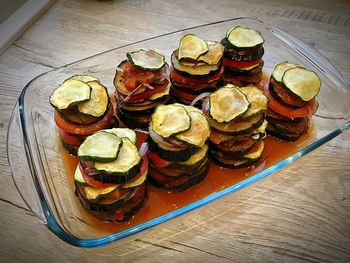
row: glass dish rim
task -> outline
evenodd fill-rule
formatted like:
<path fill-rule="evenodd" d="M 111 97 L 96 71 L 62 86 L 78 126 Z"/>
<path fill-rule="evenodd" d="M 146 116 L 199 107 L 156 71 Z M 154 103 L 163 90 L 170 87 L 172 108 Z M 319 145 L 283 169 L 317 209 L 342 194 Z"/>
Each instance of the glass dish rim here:
<path fill-rule="evenodd" d="M 150 220 L 119 232 L 102 237 L 93 239 L 82 239 L 68 233 L 59 225 L 49 206 L 40 186 L 35 187 L 39 190 L 38 197 L 39 201 L 46 220 L 45 226 L 62 240 L 74 246 L 86 248 L 97 247 L 103 246 L 125 237 L 142 231 L 188 212 L 219 199 L 227 195 L 237 191 L 258 181 L 274 172 L 279 170 L 288 164 L 298 159 L 339 135 L 350 128 L 350 120 L 321 138 L 308 145 L 303 149 L 256 174 L 244 180 L 234 184 L 224 189 L 209 195 L 192 203 Z M 24 98 L 27 90 L 33 81 L 53 71 L 79 63 L 109 52 L 154 39 L 178 33 L 184 31 L 242 19 L 246 19 L 253 20 L 262 24 L 267 29 L 273 29 L 288 34 L 284 31 L 270 25 L 254 17 L 236 17 L 194 26 L 165 33 L 140 40 L 113 48 L 64 65 L 60 67 L 51 69 L 35 77 L 25 85 L 11 114 L 10 123 L 7 133 L 7 154 L 8 162 L 10 165 L 9 155 L 9 134 L 10 126 L 15 118 L 16 110 L 18 107 L 19 118 L 23 134 L 23 142 L 27 154 L 28 148 L 30 157 L 31 153 L 27 136 L 24 107 Z M 341 74 L 326 58 L 321 55 L 321 58 L 326 60 L 327 63 L 335 69 L 338 76 L 334 76 L 339 81 L 348 86 Z M 11 164 L 10 166 L 12 177 L 17 189 L 27 206 L 30 207 L 25 198 L 19 190 L 13 175 Z M 294 38 L 302 43 L 301 41 L 296 38 Z M 317 51 L 311 48 L 312 51 Z"/>

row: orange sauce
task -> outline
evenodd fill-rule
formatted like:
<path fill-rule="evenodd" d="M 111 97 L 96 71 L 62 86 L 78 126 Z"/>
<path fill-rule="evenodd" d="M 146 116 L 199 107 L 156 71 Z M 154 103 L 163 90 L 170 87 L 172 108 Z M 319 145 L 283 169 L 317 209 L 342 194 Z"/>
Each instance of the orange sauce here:
<path fill-rule="evenodd" d="M 219 191 L 241 181 L 246 179 L 288 157 L 302 149 L 312 141 L 315 136 L 315 130 L 312 124 L 307 133 L 294 142 L 284 142 L 269 136 L 265 140 L 266 144 L 263 156 L 259 162 L 249 168 L 233 169 L 223 169 L 211 162 L 207 177 L 200 183 L 180 193 L 170 193 L 158 189 L 149 184 L 148 187 L 148 199 L 144 207 L 128 222 L 122 223 L 105 222 L 97 219 L 91 215 L 80 205 L 82 216 L 87 223 L 104 233 L 115 233 L 150 220 L 157 217 L 201 199 L 208 195 Z M 74 186 L 73 181 L 74 171 L 78 162 L 77 158 L 71 156 L 64 151 L 63 154 L 65 160 L 66 170 L 73 189 Z M 146 137 L 144 134 L 139 134 L 138 143 L 138 147 Z M 79 203 L 78 197 L 75 202 Z"/>

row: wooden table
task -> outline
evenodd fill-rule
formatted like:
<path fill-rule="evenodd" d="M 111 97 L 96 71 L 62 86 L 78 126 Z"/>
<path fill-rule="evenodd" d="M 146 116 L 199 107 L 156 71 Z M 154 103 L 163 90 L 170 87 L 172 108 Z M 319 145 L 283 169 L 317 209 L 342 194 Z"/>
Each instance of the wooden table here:
<path fill-rule="evenodd" d="M 64 243 L 42 225 L 38 221 L 22 201 L 13 184 L 6 154 L 6 135 L 11 111 L 24 85 L 34 77 L 48 70 L 105 50 L 141 39 L 184 28 L 224 19 L 242 16 L 254 16 L 288 31 L 317 49 L 334 63 L 350 82 L 350 2 L 344 0 L 324 1 L 312 0 L 262 1 L 230 0 L 216 1 L 205 0 L 195 1 L 162 1 L 158 0 L 140 1 L 78 1 L 58 1 L 21 37 L 0 56 L 0 163 L 1 167 L 0 188 L 0 262 L 154 262 L 172 261 L 186 262 L 350 262 L 350 132 L 345 133 L 283 170 L 247 188 L 186 215 L 103 248 L 91 249 L 76 248 Z"/>

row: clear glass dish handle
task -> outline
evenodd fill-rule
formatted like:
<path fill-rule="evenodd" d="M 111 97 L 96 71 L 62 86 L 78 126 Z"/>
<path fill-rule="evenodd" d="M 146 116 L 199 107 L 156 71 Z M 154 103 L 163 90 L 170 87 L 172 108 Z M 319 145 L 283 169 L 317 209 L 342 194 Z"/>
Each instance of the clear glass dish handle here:
<path fill-rule="evenodd" d="M 345 79 L 341 72 L 337 69 L 335 65 L 331 62 L 318 51 L 303 42 L 292 35 L 280 29 L 275 27 L 271 27 L 270 31 L 280 39 L 289 45 L 293 49 L 306 59 L 322 72 L 329 78 L 340 88 L 345 92 L 349 92 L 350 85 Z M 317 63 L 314 62 L 317 61 Z"/>
<path fill-rule="evenodd" d="M 18 101 L 12 113 L 9 126 L 7 140 L 7 153 L 12 175 L 12 177 L 17 189 L 25 203 L 43 224 L 47 224 L 46 218 L 44 214 L 43 209 L 39 195 L 37 190 L 38 188 L 38 182 L 33 175 L 34 173 L 33 167 L 28 158 L 27 145 L 23 136 L 22 126 L 20 116 L 19 110 L 19 106 Z"/>

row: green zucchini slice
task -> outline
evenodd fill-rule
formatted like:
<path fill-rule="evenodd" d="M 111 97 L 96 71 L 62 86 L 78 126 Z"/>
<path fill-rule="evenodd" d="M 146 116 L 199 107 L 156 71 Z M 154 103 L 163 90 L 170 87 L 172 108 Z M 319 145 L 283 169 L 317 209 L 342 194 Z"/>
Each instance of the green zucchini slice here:
<path fill-rule="evenodd" d="M 80 160 L 88 161 L 111 162 L 117 159 L 120 148 L 122 145 L 122 139 L 115 135 L 116 134 L 100 131 L 88 137 L 85 140 L 80 146 L 78 150 L 77 155 Z"/>
<path fill-rule="evenodd" d="M 110 129 L 104 129 L 103 132 L 113 133 L 114 134 L 120 138 L 127 138 L 134 144 L 136 144 L 137 140 L 136 132 L 128 128 L 112 128 Z"/>
<path fill-rule="evenodd" d="M 262 154 L 264 150 L 265 146 L 265 144 L 263 140 L 261 140 L 257 143 L 259 144 L 253 148 L 253 150 L 243 156 L 246 159 L 252 160 L 256 160 L 261 157 Z"/>
<path fill-rule="evenodd" d="M 190 63 L 180 62 L 176 56 L 176 52 L 173 52 L 171 59 L 172 64 L 175 69 L 182 72 L 185 72 L 192 75 L 206 75 L 213 71 L 219 70 L 218 69 L 220 65 L 219 63 L 214 65 L 209 65 L 205 63 L 197 63 L 196 66 L 193 66 L 193 63 Z"/>
<path fill-rule="evenodd" d="M 272 76 L 277 82 L 282 82 L 282 77 L 286 70 L 297 67 L 301 67 L 300 65 L 287 62 L 288 61 L 285 61 L 276 65 L 273 71 Z"/>
<path fill-rule="evenodd" d="M 293 93 L 299 97 L 304 101 L 309 101 L 315 97 L 319 92 L 321 85 L 321 81 L 315 72 L 302 68 L 296 67 L 298 68 L 293 68 L 286 70 L 282 78 L 282 81 L 286 88 L 287 88 Z"/>
<path fill-rule="evenodd" d="M 177 105 L 173 105 L 161 105 L 157 107 L 151 117 L 151 125 L 154 132 L 161 136 L 165 138 L 175 135 L 190 129 L 191 125 L 191 119 L 184 107 Z"/>
<path fill-rule="evenodd" d="M 180 39 L 179 50 L 178 57 L 179 59 L 186 58 L 194 59 L 195 60 L 200 56 L 205 53 L 209 50 L 207 42 L 199 38 L 193 34 L 187 34 Z"/>
<path fill-rule="evenodd" d="M 95 162 L 93 167 L 99 171 L 103 171 L 110 174 L 121 175 L 123 175 L 127 173 L 135 167 L 138 167 L 141 161 L 141 158 L 138 151 L 137 147 L 127 138 L 122 138 L 122 145 L 118 155 L 118 158 L 111 162 L 105 163 L 99 162 Z"/>
<path fill-rule="evenodd" d="M 70 106 L 83 102 L 90 100 L 91 94 L 91 87 L 87 84 L 83 82 L 78 80 L 68 79 L 55 89 L 49 98 L 50 102 L 56 109 L 61 110 L 66 109 Z"/>
<path fill-rule="evenodd" d="M 118 185 L 114 185 L 103 188 L 98 188 L 87 186 L 84 187 L 85 192 L 87 200 L 96 200 L 103 196 L 108 194 L 112 192 L 117 189 Z"/>
<path fill-rule="evenodd" d="M 122 184 L 122 188 L 130 188 L 138 186 L 145 182 L 147 178 L 148 170 L 147 168 L 139 177 L 134 180 L 132 180 L 128 182 L 126 182 L 123 186 Z"/>
<path fill-rule="evenodd" d="M 74 176 L 74 180 L 79 183 L 84 184 L 86 184 L 86 182 L 83 177 L 83 176 L 80 170 L 79 164 L 78 164 L 75 171 Z"/>
<path fill-rule="evenodd" d="M 227 123 L 220 123 L 210 118 L 208 119 L 209 125 L 213 128 L 222 132 L 226 134 L 232 135 L 239 134 L 246 134 L 252 131 L 257 128 L 263 123 L 264 117 L 261 113 L 256 115 L 251 117 L 252 118 L 246 119 L 243 123 L 240 118 L 238 122 L 234 121 Z"/>
<path fill-rule="evenodd" d="M 251 48 L 256 47 L 263 44 L 265 40 L 264 39 L 259 31 L 248 28 L 245 28 L 238 26 L 235 27 L 230 29 L 227 33 L 227 38 L 230 44 L 235 47 L 240 48 Z"/>
<path fill-rule="evenodd" d="M 89 101 L 82 103 L 78 104 L 78 108 L 79 112 L 96 117 L 100 117 L 104 115 L 108 108 L 109 102 L 109 97 L 108 92 L 106 87 L 105 87 L 97 81 L 91 81 L 86 83 L 91 87 L 91 97 Z"/>
<path fill-rule="evenodd" d="M 171 83 L 170 80 L 167 86 L 163 92 L 156 93 L 151 95 L 151 96 L 147 98 L 152 101 L 158 100 L 169 95 L 170 91 Z"/>
<path fill-rule="evenodd" d="M 200 162 L 205 158 L 207 157 L 208 148 L 209 148 L 207 144 L 205 144 L 205 145 L 194 153 L 188 160 L 184 162 L 180 162 L 179 164 L 187 166 L 190 166 L 196 164 Z"/>
<path fill-rule="evenodd" d="M 164 55 L 160 54 L 157 52 L 153 50 L 146 50 L 140 49 L 140 50 L 127 53 L 127 58 L 131 61 L 134 66 L 150 71 L 155 71 L 161 69 L 165 64 L 165 59 Z"/>
<path fill-rule="evenodd" d="M 242 115 L 250 108 L 250 104 L 245 94 L 236 87 L 230 84 L 228 84 L 209 95 L 209 113 L 211 117 L 215 120 L 220 123 L 225 122 L 229 122 Z"/>
<path fill-rule="evenodd" d="M 250 103 L 250 107 L 249 108 L 242 117 L 244 118 L 248 118 L 261 112 L 267 110 L 268 100 L 268 99 L 265 95 L 262 90 L 257 87 L 253 85 L 251 85 L 244 87 L 240 88 L 240 91 L 244 93 Z"/>
<path fill-rule="evenodd" d="M 72 79 L 81 81 L 86 83 L 87 82 L 94 81 L 101 82 L 98 79 L 92 76 L 88 75 L 75 75 L 71 77 L 68 79 Z"/>
<path fill-rule="evenodd" d="M 224 50 L 224 46 L 220 43 L 216 41 L 207 41 L 209 51 L 204 54 L 198 57 L 197 61 L 202 61 L 210 65 L 215 65 L 219 63 L 223 55 Z"/>
<path fill-rule="evenodd" d="M 176 135 L 176 138 L 180 140 L 195 146 L 199 147 L 203 147 L 205 144 L 210 135 L 210 128 L 207 119 L 203 114 L 196 111 L 188 111 L 188 113 L 191 119 L 191 124 L 190 128 L 186 131 Z M 190 108 L 192 106 L 189 106 L 184 109 Z"/>
<path fill-rule="evenodd" d="M 266 130 L 268 123 L 265 119 L 262 124 L 257 128 L 252 131 L 251 134 L 254 135 L 259 134 L 263 134 L 267 131 Z"/>

